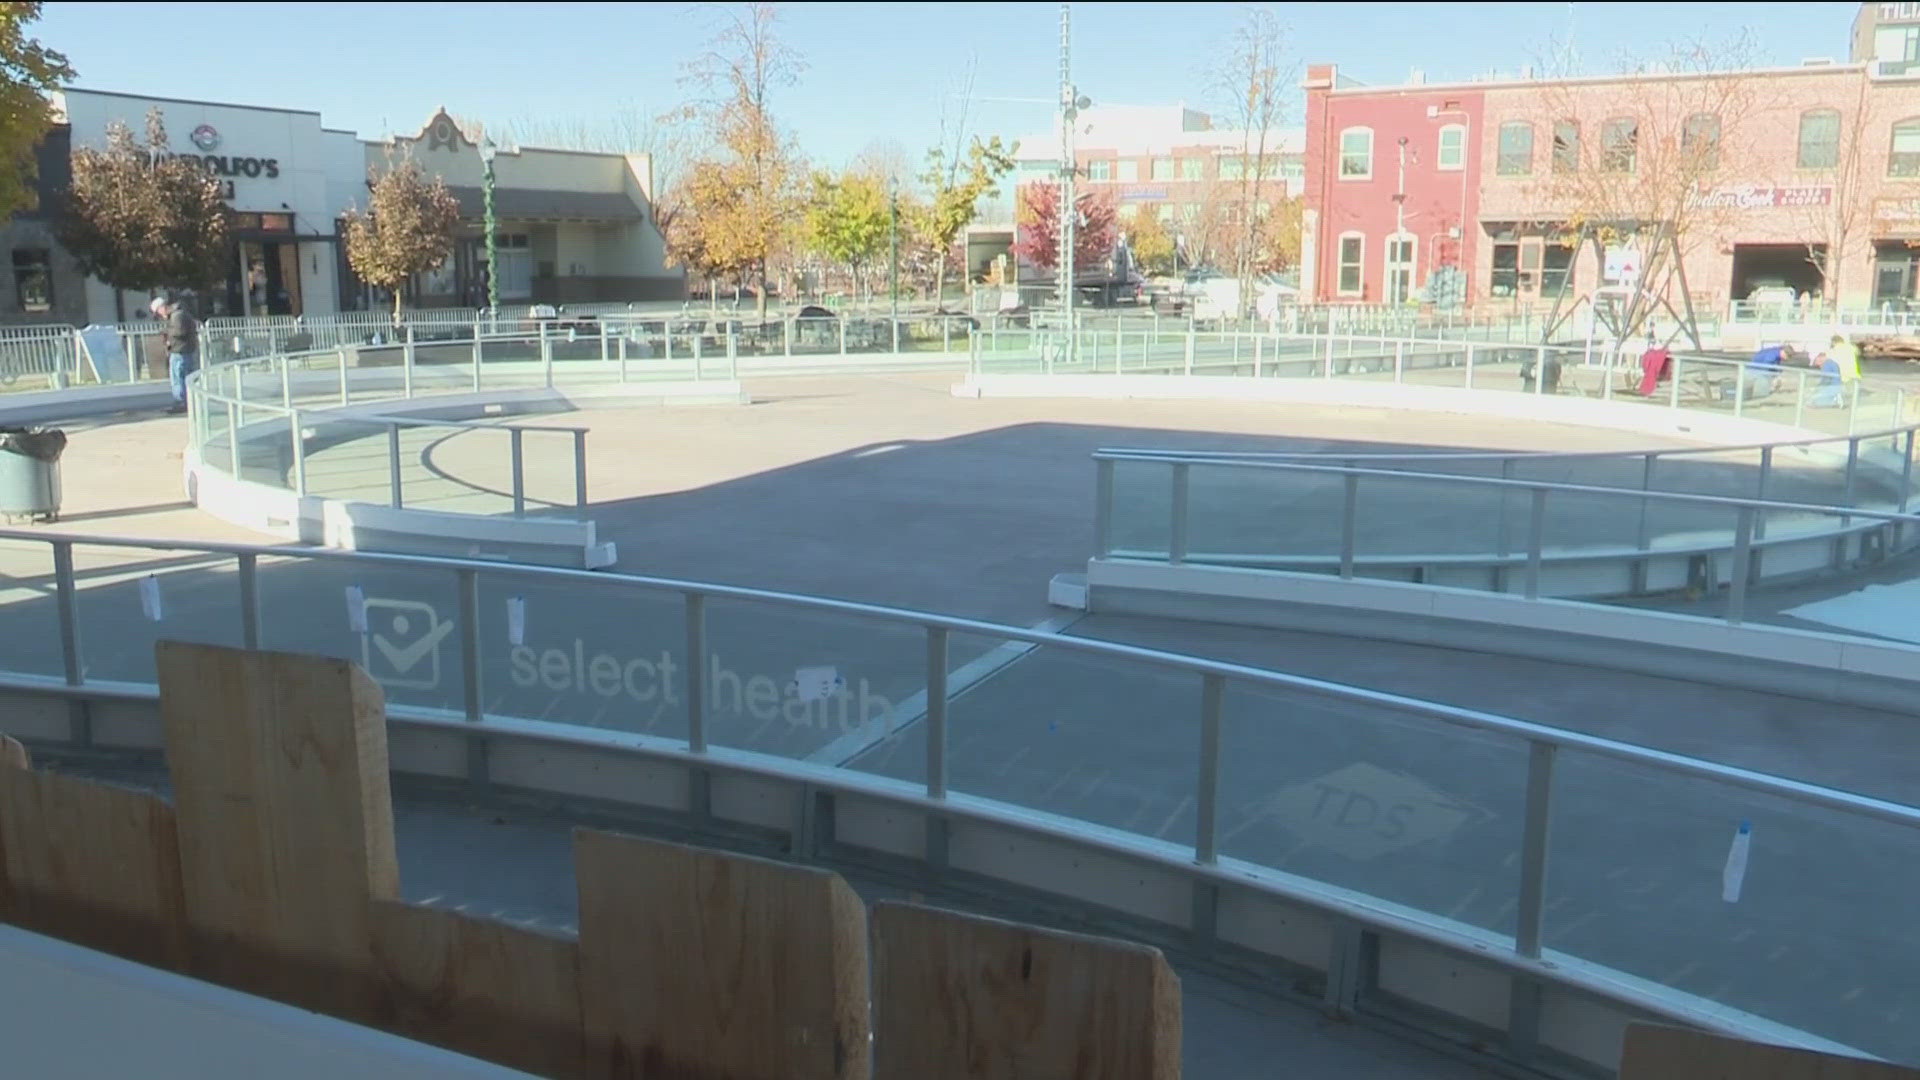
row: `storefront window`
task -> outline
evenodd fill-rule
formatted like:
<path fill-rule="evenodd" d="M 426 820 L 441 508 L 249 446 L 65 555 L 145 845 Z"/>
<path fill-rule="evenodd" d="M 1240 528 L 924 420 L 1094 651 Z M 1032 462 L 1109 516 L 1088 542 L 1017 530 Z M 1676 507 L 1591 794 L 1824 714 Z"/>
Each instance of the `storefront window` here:
<path fill-rule="evenodd" d="M 1893 124 L 1888 176 L 1901 178 L 1920 177 L 1920 116 Z"/>
<path fill-rule="evenodd" d="M 1490 294 L 1495 298 L 1513 297 L 1518 292 L 1519 252 L 1519 243 L 1509 242 L 1493 244 L 1491 272 L 1489 280 Z"/>
<path fill-rule="evenodd" d="M 14 283 L 20 311 L 24 313 L 46 313 L 52 310 L 51 261 L 49 249 L 15 249 L 12 254 Z"/>
<path fill-rule="evenodd" d="M 1129 183 L 1138 181 L 1138 160 L 1126 159 L 1117 162 L 1116 179 L 1121 182 Z"/>
<path fill-rule="evenodd" d="M 1801 169 L 1832 169 L 1837 165 L 1839 158 L 1840 113 L 1832 108 L 1806 111 L 1800 118 L 1798 141 L 1797 167 Z"/>
<path fill-rule="evenodd" d="M 1525 176 L 1531 173 L 1533 146 L 1533 129 L 1531 124 L 1523 121 L 1513 121 L 1501 125 L 1499 130 L 1497 172 L 1500 176 Z"/>
<path fill-rule="evenodd" d="M 1541 282 L 1542 292 L 1546 295 L 1558 295 L 1563 288 L 1570 288 L 1572 284 L 1575 249 L 1558 243 L 1548 242 L 1544 249 Z"/>
<path fill-rule="evenodd" d="M 1187 157 L 1180 160 L 1182 181 L 1199 181 L 1205 179 L 1205 173 L 1206 159 L 1199 157 Z"/>
<path fill-rule="evenodd" d="M 1175 168 L 1173 158 L 1154 158 L 1151 165 L 1151 179 L 1155 181 L 1172 181 L 1175 176 Z"/>

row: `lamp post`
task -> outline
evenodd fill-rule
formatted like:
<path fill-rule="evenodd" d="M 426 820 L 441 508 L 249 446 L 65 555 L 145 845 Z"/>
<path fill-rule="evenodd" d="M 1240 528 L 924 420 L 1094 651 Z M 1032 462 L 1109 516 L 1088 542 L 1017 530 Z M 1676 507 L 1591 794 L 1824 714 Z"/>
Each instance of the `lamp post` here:
<path fill-rule="evenodd" d="M 490 323 L 497 318 L 498 306 L 498 272 L 496 223 L 494 198 L 496 146 L 490 137 L 484 137 L 479 149 L 483 165 L 483 223 L 487 264 L 487 304 Z"/>
<path fill-rule="evenodd" d="M 1065 341 L 1060 360 L 1070 365 L 1077 350 L 1074 316 L 1075 267 L 1074 261 L 1077 202 L 1074 188 L 1076 171 L 1074 130 L 1079 113 L 1090 107 L 1089 99 L 1079 94 L 1072 83 L 1070 64 L 1070 4 L 1062 3 L 1060 9 L 1060 70 L 1061 150 L 1058 222 L 1058 284 Z"/>
<path fill-rule="evenodd" d="M 899 259 L 898 229 L 899 219 L 898 194 L 898 178 L 891 175 L 888 180 L 889 213 L 890 217 L 890 273 L 889 278 L 891 335 L 893 352 L 899 353 L 899 300 L 898 281 Z"/>

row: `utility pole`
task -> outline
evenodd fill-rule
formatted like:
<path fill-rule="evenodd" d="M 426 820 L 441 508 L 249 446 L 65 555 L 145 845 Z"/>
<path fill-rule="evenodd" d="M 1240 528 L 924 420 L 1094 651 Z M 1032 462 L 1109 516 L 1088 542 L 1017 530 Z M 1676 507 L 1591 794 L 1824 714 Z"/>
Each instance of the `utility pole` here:
<path fill-rule="evenodd" d="M 491 137 L 484 136 L 479 151 L 483 164 L 483 223 L 487 264 L 487 306 L 490 326 L 498 317 L 499 295 L 499 265 L 497 259 L 497 234 L 494 196 L 495 184 L 495 160 L 497 148 Z"/>
<path fill-rule="evenodd" d="M 1394 236 L 1389 240 L 1386 267 L 1388 275 L 1388 302 L 1396 307 L 1405 300 L 1401 285 L 1402 263 L 1400 255 L 1404 250 L 1405 218 L 1405 175 L 1408 138 L 1402 135 L 1398 140 L 1397 188 L 1394 198 L 1396 209 L 1396 227 Z M 1411 283 L 1411 266 L 1405 268 L 1408 287 Z"/>
<path fill-rule="evenodd" d="M 1076 165 L 1074 143 L 1074 129 L 1078 113 L 1091 103 L 1079 96 L 1072 83 L 1070 68 L 1070 3 L 1061 3 L 1060 8 L 1060 99 L 1062 138 L 1060 172 L 1060 203 L 1058 211 L 1058 280 L 1065 345 L 1061 359 L 1070 364 L 1077 351 L 1074 317 L 1075 272 L 1074 259 L 1077 206 L 1075 191 Z"/>
<path fill-rule="evenodd" d="M 899 266 L 898 227 L 899 219 L 898 196 L 898 178 L 890 176 L 888 182 L 890 217 L 890 316 L 892 344 L 894 353 L 899 353 L 899 306 L 898 273 Z"/>

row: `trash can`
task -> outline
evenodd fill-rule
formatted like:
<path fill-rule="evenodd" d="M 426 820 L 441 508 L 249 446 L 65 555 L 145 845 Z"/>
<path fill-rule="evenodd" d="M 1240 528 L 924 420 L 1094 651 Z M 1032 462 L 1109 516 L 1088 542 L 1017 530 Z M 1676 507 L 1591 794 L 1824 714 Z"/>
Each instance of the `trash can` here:
<path fill-rule="evenodd" d="M 59 460 L 67 443 L 66 433 L 60 429 L 0 427 L 0 516 L 12 522 L 22 518 L 50 522 L 57 519 L 61 500 Z"/>

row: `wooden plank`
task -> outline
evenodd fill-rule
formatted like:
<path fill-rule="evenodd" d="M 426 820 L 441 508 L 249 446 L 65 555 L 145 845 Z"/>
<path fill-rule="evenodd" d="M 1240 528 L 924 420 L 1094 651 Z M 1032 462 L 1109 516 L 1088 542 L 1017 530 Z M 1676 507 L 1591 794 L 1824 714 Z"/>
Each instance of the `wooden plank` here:
<path fill-rule="evenodd" d="M 883 902 L 874 907 L 874 1070 L 879 1078 L 913 1077 L 917 1080 L 1008 1080 L 1031 1077 L 1055 1080 L 1171 1080 L 1181 1075 L 1181 999 L 1178 979 L 1158 950 L 1139 944 L 1065 933 L 896 902 Z"/>
<path fill-rule="evenodd" d="M 568 1078 L 583 1076 L 578 944 L 572 938 L 545 934 L 499 922 L 402 902 L 376 901 L 373 906 L 374 958 L 385 985 L 393 1032 L 543 1077 Z"/>
<path fill-rule="evenodd" d="M 30 756 L 22 743 L 10 736 L 0 735 L 0 765 L 23 769 L 30 768 Z"/>
<path fill-rule="evenodd" d="M 167 757 L 172 774 L 193 973 L 211 981 L 351 1020 L 378 1023 L 376 987 L 371 970 L 370 899 L 397 899 L 399 892 L 388 775 L 383 694 L 366 674 L 347 661 L 162 641 L 156 647 Z"/>
<path fill-rule="evenodd" d="M 1801 1049 L 1773 1046 L 1695 1030 L 1654 1024 L 1630 1023 L 1624 1037 L 1619 1080 L 1920 1080 L 1920 1069 Z"/>
<path fill-rule="evenodd" d="M 4 830 L 0 830 L 0 922 L 16 922 L 14 892 L 9 876 L 6 871 Z M 0 769 L 11 768 L 24 770 L 30 768 L 30 756 L 24 746 L 18 740 L 8 736 L 0 735 Z"/>
<path fill-rule="evenodd" d="M 846 882 L 830 872 L 599 832 L 578 831 L 574 847 L 580 911 L 581 995 L 589 1068 L 596 1077 L 697 1077 L 703 1080 L 861 1080 L 869 1076 L 868 967 L 864 909 Z"/>
<path fill-rule="evenodd" d="M 152 794 L 76 778 L 36 772 L 10 764 L 0 764 L 0 853 L 10 893 L 6 920 L 24 928 L 148 965 L 178 971 L 186 967 L 185 919 L 173 809 Z"/>

